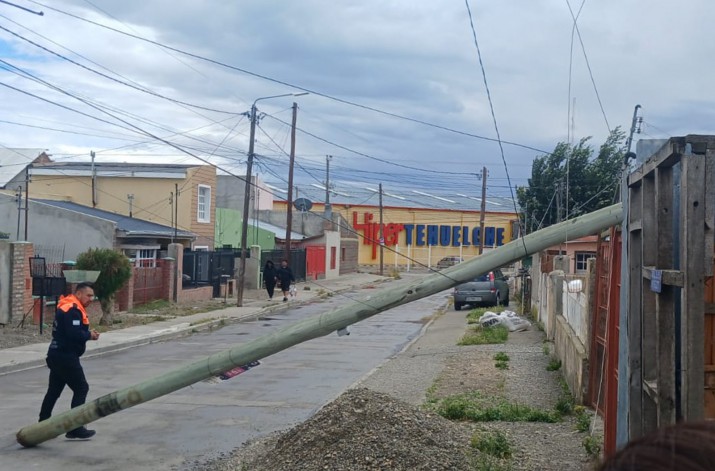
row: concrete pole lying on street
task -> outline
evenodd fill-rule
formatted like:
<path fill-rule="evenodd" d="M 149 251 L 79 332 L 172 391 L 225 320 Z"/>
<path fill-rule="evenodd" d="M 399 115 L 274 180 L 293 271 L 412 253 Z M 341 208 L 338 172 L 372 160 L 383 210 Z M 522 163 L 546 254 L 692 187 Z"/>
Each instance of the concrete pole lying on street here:
<path fill-rule="evenodd" d="M 32 447 L 78 427 L 127 408 L 152 400 L 224 372 L 238 366 L 259 360 L 306 341 L 330 334 L 389 309 L 438 293 L 474 278 L 480 274 L 518 260 L 524 257 L 565 241 L 593 234 L 622 222 L 622 206 L 621 203 L 554 225 L 508 243 L 471 260 L 467 261 L 403 286 L 389 286 L 346 306 L 302 320 L 269 334 L 165 373 L 157 377 L 103 396 L 83 405 L 21 429 L 16 436 L 18 443 L 25 447 Z"/>

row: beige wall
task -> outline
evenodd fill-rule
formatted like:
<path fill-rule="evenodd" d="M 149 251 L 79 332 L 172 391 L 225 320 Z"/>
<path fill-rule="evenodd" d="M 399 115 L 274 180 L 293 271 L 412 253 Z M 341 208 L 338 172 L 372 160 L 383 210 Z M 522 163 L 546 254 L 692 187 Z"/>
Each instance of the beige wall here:
<path fill-rule="evenodd" d="M 396 235 L 386 232 L 385 237 L 384 261 L 385 265 L 416 267 L 421 265 L 434 267 L 440 259 L 446 256 L 462 256 L 465 260 L 478 256 L 478 248 L 472 241 L 473 229 L 479 227 L 480 211 L 439 210 L 412 208 L 383 207 L 383 221 L 387 229 L 391 228 L 397 231 Z M 376 232 L 379 225 L 379 208 L 375 206 L 360 205 L 350 206 L 336 204 L 332 206 L 333 212 L 342 215 L 359 234 L 359 254 L 358 263 L 362 265 L 379 265 L 379 248 L 377 231 L 373 243 L 369 234 L 369 228 L 364 227 L 366 214 Z M 422 245 L 417 244 L 417 225 L 424 226 L 444 226 L 459 227 L 459 243 L 455 245 L 450 231 L 450 244 L 441 245 L 441 239 L 436 245 L 428 246 L 425 232 Z M 511 222 L 517 219 L 514 213 L 500 213 L 490 212 L 485 214 L 485 228 L 499 231 L 503 244 L 512 241 Z M 274 211 L 286 211 L 286 202 L 274 201 Z M 407 230 L 403 225 L 411 225 L 412 244 L 407 245 Z M 311 212 L 322 214 L 323 205 L 319 203 L 313 206 Z M 466 232 L 468 245 L 464 245 L 462 236 Z M 495 246 L 486 244 L 485 251 Z M 353 227 L 356 220 L 358 227 Z"/>
<path fill-rule="evenodd" d="M 188 169 L 186 178 L 98 177 L 96 181 L 97 191 L 96 208 L 124 215 L 129 215 L 128 193 L 134 195 L 132 213 L 134 217 L 171 227 L 173 219 L 173 208 L 170 202 L 170 194 L 174 192 L 177 184 L 179 189 L 178 208 L 178 228 L 196 233 L 198 238 L 194 245 L 213 247 L 215 214 L 216 171 L 212 166 L 200 166 Z M 36 198 L 68 201 L 92 207 L 91 176 L 39 175 L 34 174 L 30 186 L 30 198 Z M 211 186 L 210 223 L 201 223 L 197 222 L 198 184 Z"/>

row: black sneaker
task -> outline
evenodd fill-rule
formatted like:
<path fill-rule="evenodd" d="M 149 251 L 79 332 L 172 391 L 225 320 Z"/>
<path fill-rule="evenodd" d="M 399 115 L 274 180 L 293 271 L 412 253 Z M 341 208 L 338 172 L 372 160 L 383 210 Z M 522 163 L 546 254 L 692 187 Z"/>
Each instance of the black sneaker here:
<path fill-rule="evenodd" d="M 77 439 L 86 440 L 90 438 L 96 434 L 95 430 L 89 430 L 84 427 L 80 427 L 69 432 L 64 436 L 68 439 Z"/>
<path fill-rule="evenodd" d="M 283 302 L 287 302 L 287 297 L 284 297 L 283 300 Z"/>

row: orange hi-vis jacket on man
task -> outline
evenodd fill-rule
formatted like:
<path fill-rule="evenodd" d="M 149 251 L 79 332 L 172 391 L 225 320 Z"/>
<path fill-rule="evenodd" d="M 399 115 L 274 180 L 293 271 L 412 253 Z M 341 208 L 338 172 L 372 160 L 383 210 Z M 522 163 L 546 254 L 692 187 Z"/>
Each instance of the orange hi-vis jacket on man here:
<path fill-rule="evenodd" d="M 52 334 L 52 341 L 48 350 L 48 356 L 61 355 L 75 355 L 79 358 L 85 351 L 86 343 L 91 337 L 89 326 L 89 322 L 85 308 L 75 295 L 71 294 L 60 298 L 57 308 Z"/>

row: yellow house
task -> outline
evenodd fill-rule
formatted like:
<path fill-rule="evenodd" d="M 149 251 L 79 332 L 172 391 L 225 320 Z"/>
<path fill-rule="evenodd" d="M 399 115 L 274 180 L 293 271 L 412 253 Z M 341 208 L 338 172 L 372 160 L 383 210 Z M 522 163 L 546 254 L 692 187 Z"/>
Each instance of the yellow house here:
<path fill-rule="evenodd" d="M 460 257 L 465 260 L 479 255 L 480 233 L 480 211 L 469 209 L 449 209 L 441 207 L 415 207 L 383 206 L 383 233 L 384 243 L 383 258 L 385 266 L 416 267 L 435 267 L 444 257 Z M 359 238 L 358 265 L 378 265 L 380 244 L 380 208 L 375 205 L 338 203 L 331 204 L 333 213 L 339 213 L 349 222 Z M 489 210 L 485 211 L 484 250 L 489 250 L 511 241 L 518 229 L 516 212 L 508 210 L 508 199 L 495 203 L 491 197 L 489 206 L 497 205 L 501 210 Z M 286 201 L 274 200 L 274 211 L 286 211 Z M 323 203 L 315 203 L 310 212 L 322 214 L 325 208 Z"/>
<path fill-rule="evenodd" d="M 200 165 L 114 163 L 64 162 L 52 162 L 33 166 L 30 170 L 29 194 L 31 198 L 67 201 L 172 227 L 196 234 L 192 249 L 214 249 L 216 172 L 214 166 Z"/>

